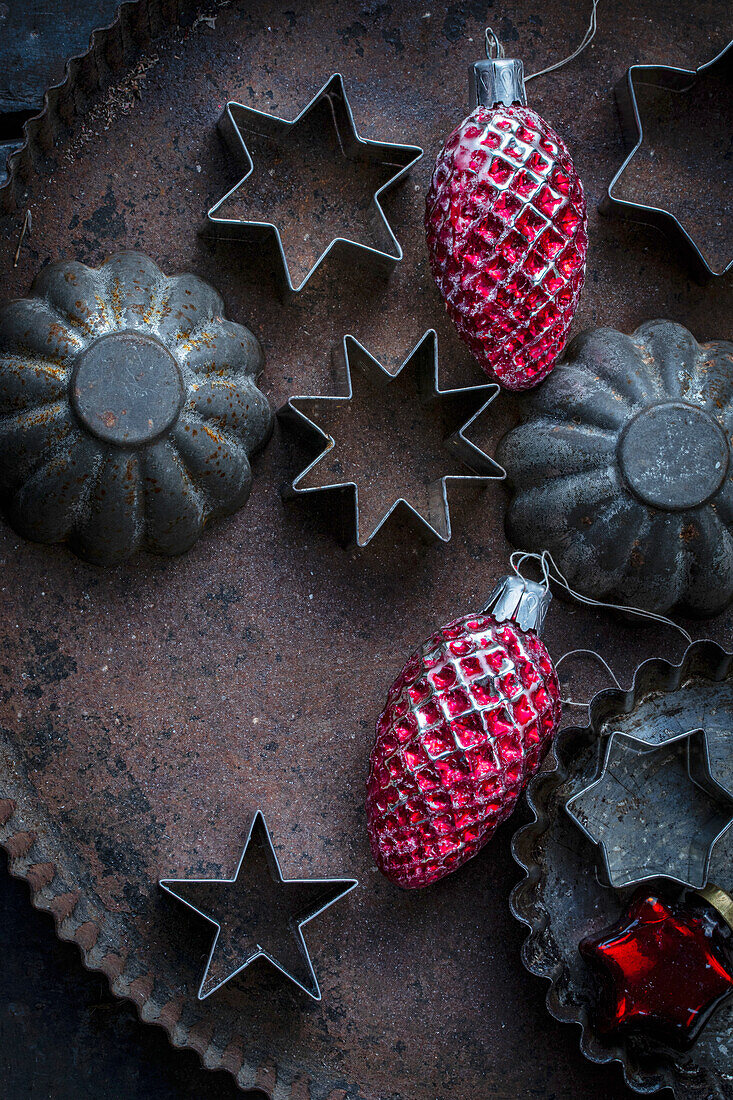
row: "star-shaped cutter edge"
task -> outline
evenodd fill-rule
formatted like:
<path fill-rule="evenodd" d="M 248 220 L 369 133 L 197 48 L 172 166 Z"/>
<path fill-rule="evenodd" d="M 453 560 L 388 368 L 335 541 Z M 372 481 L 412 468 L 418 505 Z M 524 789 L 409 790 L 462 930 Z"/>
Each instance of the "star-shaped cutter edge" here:
<path fill-rule="evenodd" d="M 234 876 L 230 878 L 196 878 L 160 879 L 158 885 L 178 902 L 186 906 L 216 928 L 216 932 L 209 954 L 197 995 L 198 1000 L 205 1000 L 246 969 L 258 958 L 264 958 L 295 985 L 315 1001 L 321 1001 L 321 991 L 302 931 L 304 926 L 358 886 L 358 880 L 354 878 L 335 878 L 287 879 L 283 877 L 264 814 L 261 810 L 257 810 L 250 824 Z M 173 887 L 180 884 L 194 883 L 206 885 L 233 884 L 237 881 L 251 841 L 256 831 L 260 833 L 270 873 L 275 882 L 297 885 L 321 884 L 325 887 L 343 884 L 345 889 L 295 923 L 292 929 L 300 953 L 307 967 L 313 986 L 308 988 L 258 944 L 257 952 L 249 956 L 242 965 L 236 968 L 214 987 L 204 992 L 206 980 L 221 932 L 221 923 L 176 892 Z"/>
<path fill-rule="evenodd" d="M 707 884 L 713 848 L 733 824 L 733 796 L 712 776 L 707 736 L 703 727 L 697 727 L 653 743 L 620 731 L 610 733 L 605 749 L 603 764 L 597 778 L 565 802 L 565 810 L 573 821 L 600 852 L 602 861 L 600 881 L 605 885 L 618 889 L 637 886 L 659 878 L 666 878 L 682 886 L 699 889 Z M 686 879 L 673 874 L 664 874 L 657 870 L 643 875 L 620 880 L 615 877 L 606 842 L 595 835 L 588 815 L 580 816 L 574 806 L 604 784 L 612 769 L 614 749 L 619 740 L 635 747 L 640 755 L 648 755 L 687 741 L 686 770 L 691 785 L 704 793 L 708 799 L 729 807 L 728 818 L 708 843 L 702 858 L 697 864 L 700 873 L 694 880 L 690 874 Z M 698 742 L 699 752 L 693 752 L 693 739 Z"/>
<path fill-rule="evenodd" d="M 714 270 L 691 235 L 674 213 L 669 210 L 625 199 L 616 194 L 616 189 L 630 163 L 644 143 L 643 123 L 636 95 L 635 82 L 654 85 L 661 88 L 679 92 L 691 89 L 699 77 L 715 67 L 730 65 L 733 60 L 733 40 L 712 59 L 693 70 L 672 66 L 642 64 L 632 65 L 616 86 L 615 92 L 624 140 L 632 148 L 609 184 L 605 195 L 599 205 L 600 212 L 606 214 L 616 213 L 629 219 L 654 226 L 669 238 L 675 238 L 698 280 L 704 282 L 714 277 L 724 276 L 733 269 L 733 257 L 721 271 Z"/>
<path fill-rule="evenodd" d="M 303 290 L 315 272 L 333 250 L 341 250 L 365 259 L 377 271 L 391 270 L 403 257 L 403 250 L 384 213 L 380 201 L 382 195 L 397 184 L 424 155 L 421 147 L 362 138 L 358 133 L 341 73 L 334 73 L 293 120 L 287 120 L 234 101 L 228 101 L 217 125 L 234 158 L 245 167 L 245 175 L 207 211 L 205 230 L 211 236 L 227 239 L 275 239 L 280 259 L 279 271 L 283 288 L 288 294 L 296 294 Z M 372 203 L 376 227 L 383 240 L 383 248 L 378 248 L 344 237 L 333 238 L 299 283 L 293 283 L 279 228 L 275 223 L 220 217 L 217 212 L 246 182 L 254 170 L 254 163 L 242 131 L 272 137 L 277 143 L 326 97 L 330 100 L 334 113 L 334 125 L 342 147 L 358 149 L 369 161 L 385 164 L 395 162 L 396 172 L 373 194 Z M 347 128 L 347 141 L 342 143 L 339 122 Z M 341 117 L 337 118 L 333 95 Z"/>
<path fill-rule="evenodd" d="M 419 532 L 447 543 L 453 537 L 447 490 L 448 481 L 484 483 L 506 479 L 506 471 L 493 459 L 468 439 L 465 433 L 486 411 L 501 390 L 495 382 L 444 390 L 440 390 L 437 335 L 434 329 L 428 329 L 408 354 L 394 374 L 386 369 L 352 334 L 346 334 L 334 355 L 336 372 L 346 377 L 347 393 L 340 395 L 292 395 L 277 412 L 279 418 L 308 436 L 316 435 L 325 442 L 325 447 L 282 493 L 285 499 L 317 493 L 340 491 L 343 495 L 350 490 L 351 503 L 344 502 L 341 515 L 344 544 L 354 543 L 362 549 L 368 546 L 398 508 L 406 510 L 407 516 Z M 374 384 L 388 386 L 402 374 L 429 344 L 432 354 L 424 354 L 418 365 L 418 401 L 424 404 L 444 396 L 488 395 L 477 411 L 459 428 L 443 441 L 444 448 L 475 472 L 468 474 L 448 474 L 432 483 L 431 489 L 444 517 L 444 526 L 442 531 L 411 504 L 407 497 L 398 497 L 366 538 L 362 538 L 360 532 L 359 488 L 355 480 L 301 488 L 300 484 L 336 446 L 336 440 L 293 404 L 301 400 L 343 404 L 353 398 L 350 352 L 355 352 L 362 359 L 359 367 Z"/>

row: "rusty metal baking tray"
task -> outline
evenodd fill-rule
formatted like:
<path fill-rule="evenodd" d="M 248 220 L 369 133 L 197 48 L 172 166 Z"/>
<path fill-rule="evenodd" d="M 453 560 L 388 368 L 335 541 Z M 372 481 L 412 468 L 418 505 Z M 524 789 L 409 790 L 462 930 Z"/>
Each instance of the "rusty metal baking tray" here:
<path fill-rule="evenodd" d="M 569 802 L 597 776 L 610 741 L 620 736 L 638 739 L 647 745 L 667 746 L 690 730 L 705 730 L 710 776 L 722 793 L 733 790 L 733 656 L 711 641 L 698 641 L 688 648 L 678 666 L 661 659 L 650 659 L 638 667 L 629 690 L 603 690 L 591 700 L 589 726 L 564 729 L 554 747 L 554 768 L 531 782 L 527 798 L 536 820 L 516 832 L 512 851 L 526 876 L 512 893 L 512 911 L 530 930 L 521 955 L 529 971 L 551 982 L 546 1005 L 556 1019 L 581 1025 L 581 1049 L 588 1059 L 599 1064 L 620 1061 L 627 1083 L 638 1093 L 651 1093 L 667 1085 L 679 1100 L 733 1099 L 733 1078 L 730 1073 L 733 1048 L 733 1001 L 721 1007 L 690 1051 L 680 1056 L 640 1038 L 604 1039 L 592 1027 L 592 979 L 577 949 L 580 940 L 617 921 L 635 888 L 610 889 L 596 872 L 596 846 L 566 811 Z M 726 831 L 712 850 L 708 881 L 733 885 L 733 833 Z M 644 837 L 637 837 L 637 851 L 643 851 Z M 679 798 L 680 815 L 685 812 L 684 798 Z M 615 843 L 624 845 L 618 832 Z"/>
<path fill-rule="evenodd" d="M 174 561 L 139 555 L 106 571 L 77 560 L 64 548 L 35 545 L 0 526 L 0 837 L 15 873 L 29 880 L 35 904 L 54 913 L 60 935 L 79 944 L 85 964 L 108 974 L 113 991 L 136 1002 L 143 1019 L 163 1026 L 177 1045 L 195 1048 L 209 1068 L 226 1068 L 242 1087 L 259 1086 L 279 1100 L 477 1100 L 535 1095 L 624 1097 L 623 1084 L 587 1062 L 543 1008 L 538 985 L 520 966 L 521 933 L 506 904 L 517 871 L 508 848 L 512 824 L 460 872 L 425 892 L 401 893 L 380 877 L 369 858 L 362 794 L 374 724 L 389 685 L 417 640 L 480 599 L 510 552 L 503 533 L 504 491 L 491 485 L 479 497 L 451 488 L 452 542 L 414 545 L 397 523 L 384 528 L 365 554 L 336 545 L 326 511 L 284 508 L 279 492 L 299 463 L 277 428 L 256 466 L 248 508 L 207 529 L 189 553 Z M 0 252 L 4 297 L 23 296 L 40 266 L 69 257 L 94 266 L 123 247 L 146 251 L 164 271 L 193 271 L 223 293 L 227 317 L 249 326 L 263 342 L 266 364 L 260 385 L 274 408 L 296 392 L 328 393 L 330 349 L 349 331 L 390 369 L 427 328 L 437 329 L 444 387 L 474 385 L 485 380 L 449 324 L 427 267 L 422 226 L 424 195 L 436 151 L 465 113 L 465 67 L 481 53 L 485 14 L 481 4 L 369 3 L 339 0 L 238 0 L 202 8 L 166 0 L 123 5 L 119 18 L 70 69 L 13 161 L 10 185 L 0 193 Z M 215 126 L 225 102 L 234 99 L 291 118 L 335 70 L 344 73 L 359 133 L 388 141 L 413 141 L 427 153 L 383 204 L 405 253 L 389 279 L 324 262 L 294 302 L 279 303 L 276 265 L 241 242 L 214 242 L 196 233 L 210 207 L 239 177 Z M 308 945 L 322 989 L 322 1003 L 306 1002 L 278 972 L 254 966 L 202 1003 L 195 997 L 210 941 L 207 928 L 188 927 L 154 884 L 173 873 L 216 878 L 235 866 L 253 810 L 265 809 L 285 877 L 353 873 L 361 887 L 309 927 Z M 639 49 L 639 22 L 645 27 L 645 53 L 690 65 L 713 50 L 726 20 L 723 0 L 705 0 L 691 23 L 682 7 L 657 20 L 657 0 L 636 0 L 567 72 L 534 83 L 533 102 L 569 142 L 589 193 L 599 195 L 621 152 L 610 89 Z M 702 340 L 721 335 L 721 320 L 732 316 L 730 281 L 720 279 L 702 294 L 650 238 L 640 273 L 627 270 L 638 227 L 602 221 L 591 211 L 589 281 L 576 318 L 576 331 L 605 322 L 628 332 L 649 316 L 674 317 Z M 651 652 L 677 653 L 668 631 L 647 630 L 557 601 L 544 635 L 554 656 L 575 645 L 602 649 L 622 678 Z M 570 52 L 586 15 L 557 0 L 517 0 L 498 27 L 532 71 Z M 518 399 L 502 393 L 469 437 L 488 453 L 517 419 Z M 712 217 L 722 202 L 713 179 L 702 200 Z M 704 628 L 723 642 L 730 636 L 728 615 Z M 12 266 L 26 209 L 33 224 Z"/>

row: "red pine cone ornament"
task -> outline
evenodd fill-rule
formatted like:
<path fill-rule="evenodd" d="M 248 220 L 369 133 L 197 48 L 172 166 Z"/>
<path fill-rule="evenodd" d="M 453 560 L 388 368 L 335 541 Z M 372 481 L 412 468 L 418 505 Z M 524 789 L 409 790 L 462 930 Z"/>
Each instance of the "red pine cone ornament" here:
<path fill-rule="evenodd" d="M 378 721 L 367 786 L 367 820 L 372 856 L 383 875 L 402 888 L 416 888 L 434 883 L 475 855 L 512 812 L 524 785 L 538 769 L 559 727 L 561 712 L 558 678 L 548 652 L 538 636 L 551 596 L 547 587 L 510 575 L 498 584 L 484 613 L 462 616 L 435 633 L 408 661 L 388 693 L 386 706 Z"/>
<path fill-rule="evenodd" d="M 453 323 L 487 375 L 508 390 L 525 390 L 538 384 L 552 369 L 565 344 L 584 282 L 587 247 L 587 217 L 584 190 L 565 144 L 540 115 L 526 105 L 522 61 L 499 57 L 475 63 L 470 69 L 472 113 L 453 131 L 439 155 L 426 202 L 425 226 L 431 270 Z"/>

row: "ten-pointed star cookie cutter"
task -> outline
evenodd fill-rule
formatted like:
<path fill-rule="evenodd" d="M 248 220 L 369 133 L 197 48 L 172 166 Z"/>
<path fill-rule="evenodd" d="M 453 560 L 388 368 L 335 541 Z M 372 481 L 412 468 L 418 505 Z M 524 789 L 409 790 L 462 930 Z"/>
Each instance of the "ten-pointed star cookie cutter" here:
<path fill-rule="evenodd" d="M 234 876 L 230 879 L 161 879 L 158 884 L 162 889 L 215 927 L 216 932 L 197 994 L 199 1000 L 204 1000 L 251 965 L 257 958 L 264 958 L 313 1000 L 321 1001 L 321 991 L 302 932 L 304 926 L 358 886 L 355 878 L 287 879 L 283 877 L 264 815 L 259 809 L 253 817 Z M 255 868 L 260 889 L 242 887 L 243 872 L 248 856 L 255 848 L 264 856 L 266 867 Z M 206 896 L 238 892 L 240 896 L 229 902 L 229 912 L 224 898 L 223 911 L 227 921 Z M 271 927 L 279 915 L 281 926 L 281 950 L 277 954 L 272 948 L 271 939 L 277 940 L 277 931 L 272 936 Z M 292 957 L 289 966 L 283 958 L 289 951 Z M 280 900 L 274 903 L 276 892 Z"/>
<path fill-rule="evenodd" d="M 245 240 L 256 243 L 274 239 L 279 253 L 281 282 L 285 293 L 299 293 L 331 252 L 367 262 L 376 272 L 390 271 L 403 257 L 403 250 L 382 209 L 380 198 L 400 181 L 423 155 L 421 147 L 362 138 L 358 134 L 341 73 L 334 73 L 292 122 L 234 101 L 228 102 L 218 122 L 220 132 L 235 158 L 245 169 L 243 177 L 208 211 L 205 228 L 209 235 L 220 238 Z M 328 109 L 324 114 L 333 126 L 341 155 L 359 165 L 381 166 L 390 170 L 390 177 L 373 193 L 369 214 L 369 222 L 378 247 L 343 236 L 333 237 L 300 281 L 294 283 L 279 227 L 272 222 L 252 221 L 222 216 L 220 210 L 245 184 L 255 170 L 255 164 L 247 145 L 247 135 L 267 139 L 276 147 L 287 146 L 290 132 L 322 103 L 327 103 Z"/>
<path fill-rule="evenodd" d="M 733 823 L 733 796 L 712 777 L 707 735 L 703 727 L 680 732 L 656 744 L 619 731 L 610 733 L 599 777 L 564 804 L 568 814 L 600 852 L 599 881 L 616 889 L 631 887 L 662 876 L 680 885 L 699 889 L 706 886 L 713 848 Z"/>
<path fill-rule="evenodd" d="M 448 481 L 481 486 L 492 480 L 503 480 L 506 476 L 505 469 L 466 437 L 466 433 L 487 409 L 501 388 L 493 382 L 455 389 L 441 390 L 439 385 L 437 335 L 434 329 L 428 329 L 393 375 L 350 334 L 345 335 L 339 348 L 334 349 L 334 373 L 341 378 L 345 376 L 347 393 L 343 395 L 293 395 L 278 411 L 278 417 L 306 437 L 320 439 L 326 446 L 283 492 L 285 499 L 330 492 L 339 496 L 341 508 L 331 512 L 339 540 L 346 545 L 354 543 L 360 548 L 366 547 L 384 526 L 396 509 L 401 508 L 417 533 L 446 542 L 451 539 L 452 529 L 447 491 Z M 446 398 L 480 397 L 480 406 L 470 419 L 443 441 L 444 449 L 474 472 L 467 474 L 448 474 L 430 483 L 427 516 L 421 512 L 404 496 L 397 497 L 370 532 L 364 534 L 362 530 L 358 483 L 354 480 L 334 481 L 314 486 L 302 485 L 310 474 L 335 447 L 338 442 L 297 406 L 298 402 L 305 401 L 344 405 L 353 399 L 352 369 L 357 369 L 374 385 L 384 389 L 386 400 L 390 387 L 414 362 L 417 373 L 417 401 L 425 405 Z"/>
<path fill-rule="evenodd" d="M 715 58 L 693 70 L 671 66 L 642 64 L 632 65 L 616 86 L 615 92 L 624 140 L 630 151 L 608 186 L 606 194 L 598 205 L 602 214 L 615 214 L 657 228 L 679 246 L 697 278 L 703 282 L 712 277 L 724 275 L 733 269 L 733 257 L 720 271 L 713 268 L 692 236 L 673 212 L 668 209 L 623 198 L 620 193 L 620 183 L 626 170 L 644 142 L 644 131 L 636 93 L 636 84 L 645 84 L 675 92 L 693 91 L 700 78 L 706 74 L 720 70 L 728 73 L 733 63 L 733 40 Z"/>

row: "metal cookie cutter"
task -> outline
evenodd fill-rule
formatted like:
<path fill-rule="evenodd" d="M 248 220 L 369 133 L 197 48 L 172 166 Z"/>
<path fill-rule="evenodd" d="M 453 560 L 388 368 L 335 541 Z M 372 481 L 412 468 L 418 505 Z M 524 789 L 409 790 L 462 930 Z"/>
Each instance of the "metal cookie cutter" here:
<path fill-rule="evenodd" d="M 631 150 L 609 185 L 606 194 L 599 205 L 600 212 L 604 214 L 616 213 L 630 219 L 654 226 L 679 245 L 697 278 L 704 282 L 712 276 L 724 275 L 733 268 L 733 256 L 720 271 L 713 268 L 688 230 L 671 210 L 622 198 L 618 192 L 621 180 L 631 162 L 644 143 L 644 131 L 636 91 L 636 84 L 651 85 L 677 93 L 693 92 L 701 77 L 712 74 L 730 77 L 733 58 L 733 40 L 714 59 L 694 70 L 658 65 L 632 65 L 615 89 L 624 140 Z M 721 159 L 721 172 L 731 156 L 727 152 Z"/>
<path fill-rule="evenodd" d="M 345 544 L 355 541 L 358 547 L 366 547 L 400 506 L 417 531 L 447 543 L 452 533 L 447 488 L 448 481 L 481 484 L 506 477 L 503 468 L 466 438 L 466 432 L 485 411 L 499 392 L 498 384 L 488 383 L 459 389 L 441 390 L 438 381 L 437 335 L 431 328 L 421 338 L 393 376 L 351 335 L 344 336 L 341 347 L 334 354 L 334 370 L 339 377 L 346 376 L 347 390 L 346 395 L 292 396 L 278 412 L 278 417 L 312 439 L 314 434 L 326 445 L 320 454 L 283 492 L 284 498 L 338 491 L 341 498 L 340 539 Z M 418 487 L 422 506 L 411 503 L 406 495 L 400 495 L 382 510 L 379 520 L 371 525 L 363 521 L 358 479 L 326 480 L 318 484 L 304 484 L 313 472 L 331 455 L 331 469 L 343 470 L 338 458 L 342 452 L 340 443 L 297 406 L 301 402 L 319 403 L 324 415 L 343 406 L 353 412 L 363 395 L 354 396 L 352 367 L 358 372 L 365 386 L 379 391 L 379 402 L 366 428 L 375 435 L 386 430 L 394 431 L 395 422 L 400 420 L 391 399 L 399 382 L 415 383 L 410 406 L 411 420 L 402 437 L 396 436 L 392 453 L 397 461 L 402 458 L 407 436 L 414 437 L 428 409 L 441 402 L 477 395 L 481 403 L 479 408 L 461 428 L 442 441 L 442 448 L 473 470 L 472 474 L 446 474 Z M 374 423 L 380 411 L 386 416 L 384 422 L 377 428 Z"/>
<path fill-rule="evenodd" d="M 591 841 L 598 845 L 602 858 L 601 881 L 615 888 L 633 886 L 656 877 L 666 877 L 682 885 L 698 888 L 706 886 L 713 847 L 733 823 L 733 798 L 711 775 L 707 737 L 704 728 L 689 729 L 654 745 L 630 735 L 617 732 L 610 734 L 600 777 L 565 803 L 567 812 Z"/>
<path fill-rule="evenodd" d="M 198 993 L 198 1000 L 204 1000 L 245 969 L 258 958 L 263 957 L 316 1002 L 321 999 L 320 989 L 302 932 L 303 926 L 357 886 L 359 881 L 351 878 L 303 879 L 283 879 L 264 815 L 258 810 L 252 821 L 235 875 L 232 879 L 165 879 L 158 882 L 161 888 L 215 926 L 216 932 Z"/>
<path fill-rule="evenodd" d="M 376 271 L 389 271 L 403 256 L 402 249 L 383 212 L 380 200 L 423 155 L 420 147 L 364 139 L 358 135 L 342 76 L 336 72 L 292 122 L 235 102 L 228 102 L 218 122 L 219 129 L 235 157 L 244 167 L 245 173 L 241 180 L 208 211 L 206 229 L 211 236 L 261 242 L 275 239 L 279 253 L 283 287 L 289 294 L 301 291 L 315 271 L 332 251 L 357 260 L 367 260 Z M 360 172 L 367 173 L 373 182 L 378 176 L 385 179 L 371 194 L 369 207 L 364 212 L 364 227 L 375 243 L 370 245 L 343 235 L 333 236 L 303 277 L 294 281 L 283 241 L 283 227 L 268 221 L 225 216 L 222 210 L 245 186 L 259 167 L 246 144 L 254 139 L 264 141 L 276 167 L 269 169 L 270 176 L 277 178 L 277 166 L 285 161 L 299 139 L 304 142 L 298 166 L 301 171 L 314 146 L 326 147 L 330 158 L 341 168 L 348 161 L 354 177 L 344 186 L 345 200 L 352 210 L 359 191 L 355 178 Z M 293 217 L 297 218 L 309 190 L 314 192 L 314 199 L 320 206 L 337 205 L 342 196 L 323 184 L 321 175 L 317 174 L 309 188 L 307 181 L 293 193 Z M 300 239 L 305 240 L 311 235 L 305 225 Z"/>

